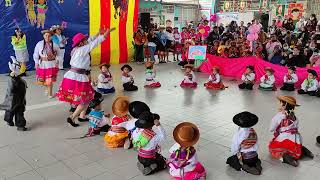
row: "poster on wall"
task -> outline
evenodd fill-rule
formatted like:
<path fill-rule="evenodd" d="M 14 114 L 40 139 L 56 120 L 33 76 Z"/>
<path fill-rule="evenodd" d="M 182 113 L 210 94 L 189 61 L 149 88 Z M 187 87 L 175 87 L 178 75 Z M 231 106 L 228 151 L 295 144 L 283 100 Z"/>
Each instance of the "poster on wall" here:
<path fill-rule="evenodd" d="M 231 21 L 235 21 L 238 22 L 239 18 L 239 14 L 237 13 L 217 13 L 218 19 L 217 23 L 219 24 L 223 23 L 221 24 L 226 25 L 230 24 Z"/>
<path fill-rule="evenodd" d="M 288 12 L 287 17 L 292 18 L 294 23 L 295 23 L 299 21 L 299 19 L 301 19 L 303 15 L 304 10 L 303 6 L 304 7 L 302 3 L 290 3 L 288 7 Z"/>

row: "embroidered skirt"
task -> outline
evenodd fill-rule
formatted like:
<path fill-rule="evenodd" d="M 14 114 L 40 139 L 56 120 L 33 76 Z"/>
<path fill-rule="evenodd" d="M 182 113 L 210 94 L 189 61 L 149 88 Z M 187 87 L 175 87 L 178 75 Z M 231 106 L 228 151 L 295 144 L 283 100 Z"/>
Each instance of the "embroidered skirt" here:
<path fill-rule="evenodd" d="M 218 83 L 212 83 L 211 81 L 204 84 L 204 86 L 208 89 L 218 90 L 222 90 L 226 88 L 225 87 L 223 83 L 222 82 Z"/>
<path fill-rule="evenodd" d="M 55 81 L 56 83 L 57 75 L 59 70 L 57 66 L 56 65 L 56 61 L 42 61 L 39 65 L 38 69 L 36 69 L 36 78 L 37 84 L 47 86 L 52 85 Z"/>
<path fill-rule="evenodd" d="M 77 105 L 82 104 L 89 104 L 89 103 L 94 97 L 94 90 L 87 76 L 87 75 L 82 74 L 78 74 L 74 72 L 68 71 L 64 76 L 64 77 L 61 83 L 59 90 L 56 95 L 58 97 L 59 101 L 67 102 L 71 104 Z"/>

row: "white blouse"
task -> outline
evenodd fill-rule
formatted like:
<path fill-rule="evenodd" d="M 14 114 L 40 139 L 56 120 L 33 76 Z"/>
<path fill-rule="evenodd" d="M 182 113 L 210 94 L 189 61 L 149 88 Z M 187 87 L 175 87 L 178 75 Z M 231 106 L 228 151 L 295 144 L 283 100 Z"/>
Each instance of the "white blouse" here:
<path fill-rule="evenodd" d="M 160 143 L 164 141 L 166 137 L 166 133 L 164 128 L 160 125 L 161 126 L 155 126 L 153 129 L 153 130 L 156 134 L 155 135 L 149 142 L 145 147 L 141 148 L 142 149 L 148 151 L 157 149 L 157 147 Z M 136 140 L 144 129 L 140 128 L 137 128 L 133 131 L 132 136 L 133 140 Z"/>
<path fill-rule="evenodd" d="M 214 84 L 220 83 L 221 79 L 220 75 L 218 73 L 214 75 L 212 74 L 209 76 L 208 81 L 209 82 L 216 83 Z M 211 77 L 215 76 L 215 80 L 213 82 L 213 78 Z"/>
<path fill-rule="evenodd" d="M 275 82 L 275 79 L 274 75 L 266 75 L 268 76 L 268 80 L 267 81 L 265 75 L 260 78 L 261 83 L 268 85 L 273 86 Z"/>
<path fill-rule="evenodd" d="M 192 71 L 190 72 L 192 76 L 192 78 L 190 81 L 189 76 L 185 75 L 184 78 L 183 82 L 186 83 L 192 83 L 196 82 L 196 78 L 194 72 Z"/>
<path fill-rule="evenodd" d="M 251 82 L 255 80 L 255 74 L 253 73 L 251 73 L 247 75 L 245 74 L 243 74 L 241 80 L 242 78 L 242 81 L 246 82 L 251 81 Z"/>
<path fill-rule="evenodd" d="M 248 137 L 250 133 L 250 128 L 243 128 L 239 127 L 238 131 L 234 134 L 231 147 L 231 151 L 232 155 L 236 155 L 238 152 L 242 152 L 244 153 L 249 152 L 253 152 L 258 150 L 258 143 L 257 143 L 253 146 L 247 149 L 244 149 L 240 146 L 243 141 L 248 138 Z"/>
<path fill-rule="evenodd" d="M 291 74 L 291 79 L 288 79 L 288 75 L 287 73 L 284 77 L 284 83 L 293 84 L 295 84 L 298 80 L 298 76 L 294 73 L 295 74 Z"/>
<path fill-rule="evenodd" d="M 41 62 L 48 62 L 46 61 L 41 61 L 41 58 L 47 58 L 47 55 L 45 51 L 41 51 L 44 49 L 44 40 L 40 41 L 36 44 L 34 51 L 33 57 L 35 64 L 39 64 Z M 53 52 L 54 50 L 56 54 L 56 58 L 58 56 L 60 56 L 60 50 L 59 46 L 55 45 L 57 44 L 52 43 L 53 47 Z M 52 62 L 51 60 L 50 62 Z"/>

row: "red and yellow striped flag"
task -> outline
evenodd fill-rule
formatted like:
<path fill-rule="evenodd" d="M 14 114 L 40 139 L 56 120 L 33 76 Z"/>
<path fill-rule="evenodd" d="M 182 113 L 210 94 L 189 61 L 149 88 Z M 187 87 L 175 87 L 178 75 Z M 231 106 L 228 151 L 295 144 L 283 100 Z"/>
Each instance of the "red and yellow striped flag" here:
<path fill-rule="evenodd" d="M 138 8 L 139 0 L 89 0 L 89 16 L 90 36 L 94 35 L 98 32 L 100 28 L 110 29 L 115 27 L 117 30 L 112 31 L 106 41 L 105 41 L 91 53 L 92 60 L 92 64 L 96 65 L 103 63 L 109 63 L 113 64 L 126 63 L 133 55 L 133 33 L 136 31 L 138 23 Z"/>

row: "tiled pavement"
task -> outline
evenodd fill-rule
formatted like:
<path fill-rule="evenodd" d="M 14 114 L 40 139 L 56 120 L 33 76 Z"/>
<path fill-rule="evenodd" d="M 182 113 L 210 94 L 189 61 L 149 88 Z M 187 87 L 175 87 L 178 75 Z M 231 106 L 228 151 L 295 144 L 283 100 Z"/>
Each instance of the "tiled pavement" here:
<path fill-rule="evenodd" d="M 143 89 L 144 75 L 143 65 L 134 65 L 135 80 L 139 87 L 139 91 L 127 93 L 121 90 L 119 65 L 113 65 L 111 68 L 114 78 L 116 89 L 115 95 L 106 95 L 103 105 L 106 112 L 110 112 L 112 101 L 119 95 L 127 95 L 133 100 L 145 101 L 151 107 L 152 111 L 160 114 L 162 123 L 166 130 L 168 137 L 166 142 L 162 144 L 162 154 L 168 157 L 168 150 L 173 143 L 172 132 L 175 125 L 182 121 L 190 121 L 195 123 L 199 126 L 201 133 L 200 141 L 196 147 L 198 152 L 199 158 L 204 164 L 208 173 L 207 180 L 249 180 L 253 179 L 264 180 L 319 180 L 320 162 L 318 154 L 314 160 L 302 160 L 298 169 L 283 164 L 269 156 L 267 146 L 272 134 L 268 130 L 271 118 L 277 112 L 278 104 L 275 97 L 281 94 L 289 94 L 295 96 L 302 106 L 297 109 L 297 115 L 300 120 L 300 130 L 304 139 L 304 144 L 316 154 L 320 153 L 320 148 L 315 143 L 315 137 L 320 134 L 319 111 L 320 99 L 304 96 L 299 96 L 295 93 L 274 92 L 246 91 L 239 91 L 235 81 L 230 79 L 224 81 L 230 87 L 224 91 L 214 92 L 205 90 L 202 86 L 208 75 L 197 73 L 199 85 L 196 90 L 184 90 L 178 86 L 183 77 L 183 73 L 174 63 L 158 65 L 158 78 L 163 86 L 158 89 Z M 46 99 L 42 87 L 34 85 L 35 76 L 31 73 L 27 78 L 28 86 L 27 99 L 28 109 L 25 115 L 31 130 L 27 132 L 17 132 L 13 127 L 7 127 L 3 121 L 0 125 L 0 179 L 25 180 L 40 180 L 44 179 L 57 180 L 76 180 L 81 179 L 104 180 L 121 180 L 128 179 L 137 180 L 150 179 L 165 180 L 170 179 L 168 172 L 164 171 L 154 175 L 145 177 L 136 169 L 137 153 L 132 150 L 115 149 L 111 150 L 104 147 L 103 136 L 99 136 L 77 140 L 70 140 L 66 138 L 82 136 L 86 131 L 87 125 L 83 122 L 79 128 L 72 128 L 65 122 L 68 115 L 68 104 Z M 263 174 L 259 176 L 254 176 L 241 172 L 237 172 L 226 166 L 225 161 L 229 155 L 231 139 L 237 127 L 232 122 L 233 115 L 245 110 L 256 113 L 260 119 L 259 123 L 255 127 L 259 137 L 259 155 L 263 163 Z M 0 76 L 0 102 L 4 98 L 6 86 L 6 76 Z M 63 73 L 60 73 L 58 82 L 60 82 Z M 0 118 L 3 119 L 3 112 L 0 112 Z"/>

